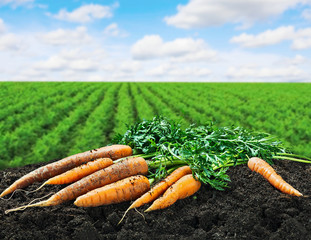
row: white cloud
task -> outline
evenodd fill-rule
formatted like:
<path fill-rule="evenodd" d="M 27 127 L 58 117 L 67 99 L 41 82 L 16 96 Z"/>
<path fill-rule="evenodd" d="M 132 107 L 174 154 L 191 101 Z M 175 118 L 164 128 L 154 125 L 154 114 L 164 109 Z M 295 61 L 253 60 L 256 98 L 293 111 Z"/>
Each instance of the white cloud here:
<path fill-rule="evenodd" d="M 309 72 L 310 72 L 309 68 L 311 60 L 305 56 L 298 54 L 290 57 L 283 55 L 259 52 L 251 52 L 239 49 L 235 49 L 234 51 L 225 51 L 219 52 L 219 57 L 220 61 L 213 64 L 212 71 L 213 69 L 213 79 L 228 81 L 243 81 L 250 82 L 254 81 L 261 82 L 267 82 L 271 81 L 273 82 L 310 81 Z"/>
<path fill-rule="evenodd" d="M 58 29 L 44 34 L 40 34 L 39 37 L 42 41 L 48 44 L 53 45 L 67 45 L 88 43 L 91 41 L 91 37 L 87 34 L 87 28 L 83 26 L 80 26 L 73 30 L 67 29 L 69 30 L 63 29 Z"/>
<path fill-rule="evenodd" d="M 168 63 L 164 63 L 152 68 L 147 70 L 146 73 L 148 76 L 157 77 L 164 77 L 162 76 L 169 77 L 167 76 L 174 77 L 201 77 L 205 77 L 209 76 L 212 72 L 211 70 L 205 67 L 203 67 L 185 66 L 184 64 L 176 64 Z"/>
<path fill-rule="evenodd" d="M 62 51 L 58 54 L 54 55 L 50 57 L 46 60 L 41 61 L 34 64 L 34 68 L 38 70 L 61 71 L 67 70 L 84 71 L 95 71 L 100 68 L 100 61 L 106 56 L 102 50 L 97 50 L 89 51 L 78 49 L 73 49 L 71 50 L 66 50 Z"/>
<path fill-rule="evenodd" d="M 296 35 L 294 39 L 293 38 L 292 48 L 296 50 L 299 50 L 309 48 L 311 47 L 311 28 L 304 28 L 306 29 L 301 29 L 296 31 Z"/>
<path fill-rule="evenodd" d="M 292 48 L 296 50 L 300 50 L 304 49 L 311 48 L 311 38 L 299 38 L 301 39 L 296 39 L 293 41 Z"/>
<path fill-rule="evenodd" d="M 305 63 L 307 59 L 301 55 L 296 55 L 292 60 L 292 64 L 297 65 L 303 63 Z"/>
<path fill-rule="evenodd" d="M 109 25 L 104 29 L 104 34 L 105 36 L 120 37 L 126 37 L 128 34 L 125 32 L 119 29 L 119 27 L 117 23 L 113 23 Z"/>
<path fill-rule="evenodd" d="M 247 48 L 264 46 L 276 44 L 286 40 L 292 41 L 291 47 L 296 50 L 306 49 L 311 47 L 311 28 L 307 28 L 301 29 L 296 30 L 293 26 L 285 26 L 287 27 L 282 26 L 273 30 L 268 30 L 264 32 L 260 33 L 256 35 L 243 33 L 230 39 L 230 42 L 239 44 L 243 47 Z"/>
<path fill-rule="evenodd" d="M 68 63 L 68 61 L 60 56 L 52 56 L 48 58 L 50 59 L 38 63 L 34 65 L 35 69 L 42 70 L 46 70 L 57 71 L 65 69 Z"/>
<path fill-rule="evenodd" d="M 176 62 L 189 62 L 187 63 L 196 62 L 203 62 L 212 61 L 216 60 L 217 56 L 217 52 L 215 50 L 209 49 L 203 49 L 192 53 L 187 54 L 183 56 L 179 56 L 171 59 L 171 61 Z"/>
<path fill-rule="evenodd" d="M 274 0 L 273 3 L 269 0 L 241 0 L 237 1 L 227 0 L 191 0 L 185 5 L 178 5 L 177 9 L 178 11 L 176 15 L 165 18 L 166 23 L 175 27 L 188 29 L 191 28 L 215 26 L 222 25 L 226 23 L 241 24 L 246 27 L 249 26 L 255 22 L 265 20 L 280 15 L 286 10 L 294 7 L 299 4 L 310 4 L 311 0 Z"/>
<path fill-rule="evenodd" d="M 311 63 L 310 60 L 309 60 L 305 57 L 299 54 L 296 55 L 292 58 L 287 58 L 281 59 L 279 64 L 284 63 L 290 65 L 295 65 L 299 66 L 297 65 L 309 64 Z"/>
<path fill-rule="evenodd" d="M 311 8 L 307 9 L 305 9 L 302 13 L 302 17 L 307 20 L 311 21 Z"/>
<path fill-rule="evenodd" d="M 171 68 L 170 64 L 166 63 L 155 67 L 148 70 L 147 70 L 146 74 L 152 76 L 162 76 L 166 74 L 169 70 Z"/>
<path fill-rule="evenodd" d="M 125 61 L 120 64 L 119 69 L 123 72 L 131 73 L 136 72 L 141 69 L 141 63 L 136 61 Z"/>
<path fill-rule="evenodd" d="M 248 34 L 244 33 L 238 36 L 231 38 L 230 42 L 239 44 L 243 47 L 257 47 L 275 44 L 280 43 L 281 41 L 293 39 L 295 35 L 295 30 L 293 26 L 288 26 L 284 27 L 280 27 L 274 30 L 268 30 L 257 35 Z"/>
<path fill-rule="evenodd" d="M 6 31 L 6 27 L 3 20 L 0 18 L 0 34 L 4 33 Z"/>
<path fill-rule="evenodd" d="M 206 68 L 200 68 L 198 69 L 194 69 L 197 71 L 193 74 L 196 76 L 203 77 L 208 76 L 212 74 L 212 71 L 210 69 Z"/>
<path fill-rule="evenodd" d="M 118 7 L 117 3 L 113 6 L 105 6 L 97 4 L 90 4 L 79 7 L 71 12 L 69 12 L 65 9 L 60 10 L 58 14 L 54 15 L 50 14 L 47 14 L 57 19 L 71 22 L 84 23 L 90 22 L 95 20 L 96 19 L 110 18 L 114 15 L 113 14 L 112 12 L 114 8 Z"/>
<path fill-rule="evenodd" d="M 244 78 L 248 78 L 249 80 L 256 79 L 263 79 L 261 78 L 270 79 L 274 79 L 278 78 L 285 79 L 294 78 L 296 79 L 303 76 L 304 72 L 302 70 L 295 66 L 283 67 L 275 68 L 277 67 L 262 67 L 246 66 L 242 66 L 240 67 L 229 67 L 227 74 L 228 78 L 235 78 L 239 79 Z"/>
<path fill-rule="evenodd" d="M 120 31 L 119 30 L 118 25 L 115 23 L 113 23 L 109 25 L 105 28 L 104 33 L 106 35 L 114 36 L 118 36 Z"/>
<path fill-rule="evenodd" d="M 19 77 L 15 80 L 22 81 L 26 81 L 40 79 L 42 81 L 47 80 L 45 81 L 51 80 L 48 77 L 46 72 L 45 71 L 41 71 L 36 69 L 24 69 L 26 70 L 22 70 Z"/>
<path fill-rule="evenodd" d="M 22 43 L 20 39 L 14 34 L 10 33 L 4 35 L 0 35 L 0 51 L 17 51 L 21 49 L 22 47 Z"/>
<path fill-rule="evenodd" d="M 140 60 L 160 58 L 170 58 L 176 61 L 193 61 L 210 60 L 216 56 L 216 51 L 209 49 L 206 43 L 202 39 L 182 38 L 178 38 L 172 41 L 164 42 L 162 38 L 158 35 L 148 35 L 137 41 L 132 47 L 131 51 L 133 58 Z"/>

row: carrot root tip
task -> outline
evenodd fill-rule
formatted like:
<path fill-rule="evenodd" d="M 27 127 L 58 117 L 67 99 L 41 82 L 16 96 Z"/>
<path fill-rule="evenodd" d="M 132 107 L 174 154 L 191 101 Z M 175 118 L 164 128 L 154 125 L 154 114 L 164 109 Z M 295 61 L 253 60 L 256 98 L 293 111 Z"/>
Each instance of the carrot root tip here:
<path fill-rule="evenodd" d="M 27 191 L 26 194 L 29 194 L 37 191 L 44 187 L 47 183 L 48 182 L 44 182 L 43 184 L 36 189 L 32 191 Z"/>
<path fill-rule="evenodd" d="M 5 210 L 5 214 L 7 214 L 11 212 L 20 211 L 22 211 L 28 207 L 28 205 L 24 205 L 26 206 L 23 206 L 11 209 L 7 210 Z"/>
<path fill-rule="evenodd" d="M 141 212 L 136 209 L 138 208 L 135 208 L 135 211 L 140 214 L 143 218 L 145 221 L 145 215 L 144 217 L 143 213 L 141 213 Z"/>
<path fill-rule="evenodd" d="M 144 211 L 144 212 L 148 212 L 153 211 L 150 207 L 149 208 Z"/>
<path fill-rule="evenodd" d="M 34 199 L 31 201 L 26 205 L 11 209 L 6 210 L 5 213 L 6 214 L 11 213 L 9 212 L 22 211 L 26 209 L 26 208 L 35 207 L 39 207 L 50 206 L 50 202 L 49 199 L 42 201 L 41 201 L 34 203 L 35 201 L 40 200 L 43 198 L 44 198 L 54 193 L 52 192 L 48 194 L 47 195 L 40 198 Z"/>
<path fill-rule="evenodd" d="M 15 208 L 6 210 L 5 213 L 6 214 L 11 213 L 9 212 L 22 211 L 26 209 L 26 208 L 35 207 L 39 207 L 48 206 L 48 202 L 47 200 L 31 204 L 33 203 L 31 202 L 33 202 L 38 199 L 34 199 L 34 200 L 29 203 L 29 204 Z"/>
<path fill-rule="evenodd" d="M 118 225 L 122 222 L 125 217 L 127 213 L 131 208 L 129 207 L 125 212 L 122 217 L 120 221 L 119 221 L 117 225 Z"/>

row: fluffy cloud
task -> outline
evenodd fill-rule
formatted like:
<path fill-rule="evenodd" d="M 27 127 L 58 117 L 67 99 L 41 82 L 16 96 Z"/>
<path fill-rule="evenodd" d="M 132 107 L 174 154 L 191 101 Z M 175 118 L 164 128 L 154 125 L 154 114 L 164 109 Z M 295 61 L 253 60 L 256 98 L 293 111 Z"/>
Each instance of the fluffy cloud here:
<path fill-rule="evenodd" d="M 104 29 L 104 34 L 105 36 L 120 37 L 126 37 L 127 35 L 127 33 L 119 29 L 118 25 L 117 23 L 113 23 L 109 25 Z"/>
<path fill-rule="evenodd" d="M 6 29 L 6 27 L 3 20 L 0 18 L 0 34 L 4 33 Z"/>
<path fill-rule="evenodd" d="M 281 62 L 286 63 L 290 65 L 297 65 L 308 64 L 308 62 L 310 62 L 307 58 L 303 56 L 298 54 L 299 55 L 297 55 L 292 58 L 286 58 Z"/>
<path fill-rule="evenodd" d="M 261 67 L 247 66 L 243 66 L 241 67 L 230 67 L 228 70 L 227 75 L 229 78 L 233 78 L 240 79 L 246 78 L 250 81 L 254 79 L 262 79 L 262 78 L 274 80 L 277 78 L 283 79 L 288 79 L 292 78 L 296 79 L 302 77 L 304 73 L 302 70 L 295 66 L 283 67 L 276 68 L 274 67 Z"/>
<path fill-rule="evenodd" d="M 0 35 L 0 51 L 17 51 L 21 49 L 22 47 L 22 42 L 15 34 L 9 33 L 8 34 Z"/>
<path fill-rule="evenodd" d="M 71 50 L 64 50 L 57 54 L 50 57 L 46 60 L 41 61 L 35 64 L 34 63 L 34 68 L 38 70 L 59 71 L 69 70 L 80 71 L 95 71 L 100 68 L 100 62 L 106 55 L 103 51 L 99 50 L 89 51 L 78 49 L 73 49 Z"/>
<path fill-rule="evenodd" d="M 169 77 L 190 77 L 188 76 L 197 77 L 205 77 L 209 76 L 212 72 L 211 70 L 205 67 L 195 67 L 189 66 L 177 65 L 169 63 L 165 63 L 145 71 L 148 76 L 157 77 L 164 77 L 162 76 Z"/>
<path fill-rule="evenodd" d="M 104 33 L 106 35 L 114 36 L 118 36 L 120 32 L 117 24 L 115 23 L 113 23 L 109 25 L 105 28 Z"/>
<path fill-rule="evenodd" d="M 280 27 L 276 29 L 263 32 L 256 35 L 244 33 L 238 36 L 231 38 L 230 42 L 239 44 L 243 47 L 249 48 L 252 47 L 258 47 L 276 44 L 286 40 L 292 41 L 292 48 L 296 50 L 306 49 L 311 47 L 311 28 L 307 28 L 301 29 L 296 30 L 293 26 L 288 26 L 284 27 Z"/>
<path fill-rule="evenodd" d="M 190 0 L 188 4 L 184 5 L 178 5 L 177 10 L 179 11 L 176 15 L 165 18 L 166 23 L 173 26 L 187 29 L 191 28 L 215 26 L 222 25 L 226 23 L 242 24 L 245 27 L 250 25 L 257 21 L 261 21 L 281 14 L 286 10 L 291 8 L 299 4 L 304 4 L 311 3 L 311 0 L 274 0 L 272 5 L 271 0 L 241 0 L 237 1 L 227 0 Z"/>
<path fill-rule="evenodd" d="M 292 48 L 296 50 L 300 50 L 304 49 L 309 48 L 311 47 L 311 28 L 304 28 L 306 29 L 301 29 L 296 31 L 294 39 L 293 38 Z"/>
<path fill-rule="evenodd" d="M 132 73 L 136 72 L 141 69 L 141 63 L 136 61 L 131 61 L 130 60 L 122 62 L 119 66 L 119 70 L 125 73 Z"/>
<path fill-rule="evenodd" d="M 43 34 L 38 35 L 41 40 L 46 43 L 52 45 L 62 45 L 71 44 L 69 45 L 76 44 L 81 44 L 90 42 L 91 38 L 87 33 L 87 28 L 82 26 L 73 30 L 59 29 Z"/>
<path fill-rule="evenodd" d="M 307 20 L 311 21 L 311 8 L 307 9 L 305 9 L 302 13 L 302 17 Z"/>
<path fill-rule="evenodd" d="M 72 11 L 73 12 L 69 12 L 65 9 L 60 10 L 57 15 L 48 14 L 51 16 L 57 19 L 71 22 L 84 23 L 90 22 L 96 19 L 98 19 L 109 18 L 113 16 L 112 12 L 114 8 L 118 7 L 118 3 L 112 6 L 105 6 L 97 4 L 88 4 L 90 5 L 85 5 Z"/>
<path fill-rule="evenodd" d="M 257 47 L 275 44 L 280 43 L 281 41 L 293 39 L 295 35 L 295 30 L 293 26 L 288 26 L 284 27 L 280 27 L 276 29 L 272 30 L 268 30 L 259 34 L 255 35 L 249 34 L 244 33 L 238 36 L 231 38 L 230 42 L 239 44 L 243 47 Z"/>
<path fill-rule="evenodd" d="M 217 55 L 216 51 L 209 49 L 206 43 L 201 39 L 183 38 L 179 38 L 172 41 L 164 42 L 162 38 L 158 35 L 148 35 L 137 41 L 132 47 L 131 51 L 133 58 L 140 60 L 160 58 L 171 58 L 176 61 L 195 61 L 210 60 Z"/>

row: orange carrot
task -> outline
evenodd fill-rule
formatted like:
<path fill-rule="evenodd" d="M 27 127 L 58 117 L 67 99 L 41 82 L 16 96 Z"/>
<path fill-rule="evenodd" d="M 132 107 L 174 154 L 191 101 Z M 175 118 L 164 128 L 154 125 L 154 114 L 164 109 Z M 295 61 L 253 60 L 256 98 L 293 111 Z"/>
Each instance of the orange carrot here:
<path fill-rule="evenodd" d="M 170 187 L 166 190 L 162 197 L 159 198 L 155 201 L 153 203 L 145 212 L 154 211 L 152 210 L 162 209 L 170 206 L 180 199 L 183 199 L 192 195 L 197 192 L 200 188 L 201 186 L 201 182 L 193 178 L 192 174 L 188 174 L 182 177 Z"/>
<path fill-rule="evenodd" d="M 4 197 L 6 195 L 11 193 L 17 189 L 23 188 L 35 182 L 38 182 L 56 176 L 82 164 L 86 163 L 90 161 L 98 158 L 102 158 L 106 157 L 114 160 L 117 159 L 132 155 L 132 150 L 129 146 L 123 145 L 111 145 L 113 146 L 108 146 L 77 154 L 70 156 L 60 160 L 41 167 L 25 175 L 19 179 L 15 181 L 12 185 L 3 191 L 0 195 L 0 197 Z"/>
<path fill-rule="evenodd" d="M 19 210 L 23 210 L 29 207 L 41 207 L 57 205 L 62 203 L 66 201 L 72 200 L 92 190 L 106 185 L 128 177 L 139 174 L 146 175 L 148 172 L 148 167 L 147 163 L 143 158 L 139 157 L 131 157 L 123 160 L 106 168 L 100 170 L 92 174 L 87 176 L 76 182 L 75 182 L 56 193 L 46 200 L 32 204 L 16 208 L 5 211 L 7 213 Z"/>
<path fill-rule="evenodd" d="M 174 183 L 182 177 L 187 174 L 191 174 L 192 172 L 189 166 L 184 166 L 178 168 L 174 171 L 167 177 L 163 180 L 157 184 L 149 191 L 136 200 L 128 209 L 137 208 L 156 199 L 161 195 Z"/>
<path fill-rule="evenodd" d="M 278 189 L 282 192 L 288 194 L 296 196 L 302 196 L 302 193 L 301 193 L 286 182 L 283 180 L 281 176 L 277 174 L 273 168 L 265 161 L 261 159 L 256 157 L 251 157 L 248 162 L 248 166 L 251 170 L 261 174 L 263 177 L 269 181 L 271 185 Z"/>
<path fill-rule="evenodd" d="M 143 194 L 150 189 L 150 184 L 148 179 L 144 176 L 140 175 L 132 176 L 93 190 L 79 197 L 75 200 L 74 204 L 79 207 L 94 207 L 102 205 L 106 205 L 118 203 L 135 199 Z"/>
<path fill-rule="evenodd" d="M 109 158 L 99 158 L 99 159 L 92 161 L 72 169 L 68 171 L 49 179 L 43 183 L 40 187 L 33 191 L 36 191 L 40 189 L 44 186 L 48 184 L 52 185 L 53 184 L 58 185 L 63 184 L 67 184 L 78 181 L 84 177 L 89 175 L 101 169 L 103 169 L 113 164 L 113 161 Z"/>
<path fill-rule="evenodd" d="M 125 212 L 119 223 L 120 224 L 129 210 L 135 208 L 139 207 L 150 202 L 151 202 L 156 199 L 161 195 L 174 183 L 182 177 L 187 174 L 191 174 L 192 172 L 189 166 L 182 166 L 173 171 L 172 173 L 163 180 L 158 183 L 147 192 L 133 202 L 131 205 Z"/>

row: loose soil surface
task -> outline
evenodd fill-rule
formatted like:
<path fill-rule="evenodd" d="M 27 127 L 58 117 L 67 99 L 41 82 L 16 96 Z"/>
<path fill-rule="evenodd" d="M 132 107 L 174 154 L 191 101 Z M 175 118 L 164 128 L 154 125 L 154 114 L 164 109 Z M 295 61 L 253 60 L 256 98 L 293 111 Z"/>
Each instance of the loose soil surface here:
<path fill-rule="evenodd" d="M 58 190 L 64 186 L 48 186 L 35 193 L 16 192 L 10 200 L 0 199 L 0 239 L 73 239 L 77 240 L 98 239 L 215 239 L 261 239 L 299 239 L 303 240 L 311 239 L 311 197 L 293 197 L 281 193 L 273 187 L 260 175 L 251 171 L 245 166 L 238 166 L 230 169 L 228 173 L 231 178 L 230 188 L 223 191 L 216 191 L 207 186 L 203 186 L 198 193 L 191 197 L 179 201 L 167 209 L 148 213 L 143 213 L 147 206 L 129 212 L 121 224 L 117 225 L 123 214 L 129 205 L 129 202 L 114 205 L 91 208 L 77 208 L 72 201 L 55 207 L 31 208 L 5 215 L 4 210 L 26 204 L 32 200 Z M 311 165 L 285 161 L 275 161 L 275 169 L 282 177 L 305 195 L 311 196 Z M 0 188 L 1 192 L 18 178 L 43 164 L 38 164 L 0 171 Z M 41 183 L 37 183 L 24 189 L 30 191 L 38 187 Z"/>

